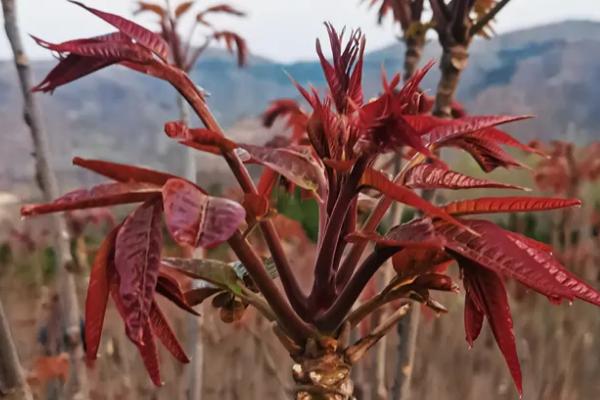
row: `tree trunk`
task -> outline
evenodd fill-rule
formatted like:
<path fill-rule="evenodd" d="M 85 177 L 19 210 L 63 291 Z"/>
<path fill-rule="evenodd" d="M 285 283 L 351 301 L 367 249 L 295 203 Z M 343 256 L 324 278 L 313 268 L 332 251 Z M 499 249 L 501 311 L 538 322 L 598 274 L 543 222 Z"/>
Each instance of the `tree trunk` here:
<path fill-rule="evenodd" d="M 69 241 L 65 220 L 61 216 L 53 215 L 52 220 L 53 237 L 55 241 L 54 246 L 56 252 L 58 267 L 59 294 L 65 333 L 67 349 L 70 355 L 70 378 L 67 384 L 67 391 L 68 397 L 88 398 L 86 373 L 83 361 L 83 353 L 81 344 L 80 315 L 74 278 L 68 269 L 72 263 Z M 33 142 L 36 166 L 36 178 L 46 201 L 50 201 L 58 196 L 58 191 L 56 178 L 52 172 L 49 151 L 48 138 L 42 126 L 39 110 L 34 97 L 30 90 L 32 78 L 30 67 L 20 37 L 17 21 L 15 0 L 2 0 L 2 5 L 4 16 L 6 33 L 11 46 L 24 100 L 24 120 L 29 127 Z"/>
<path fill-rule="evenodd" d="M 0 304 L 0 399 L 13 400 L 32 400 L 32 395 L 24 377 L 22 368 L 19 361 L 17 353 L 3 308 L 1 301 Z"/>
<path fill-rule="evenodd" d="M 418 67 L 418 65 L 421 59 L 423 49 L 425 42 L 425 37 L 420 35 L 415 36 L 410 36 L 405 39 L 405 43 L 406 47 L 404 61 L 404 81 L 408 80 L 409 78 L 413 76 Z"/>
<path fill-rule="evenodd" d="M 462 70 L 466 67 L 468 59 L 468 50 L 466 46 L 460 45 L 444 48 L 440 63 L 441 75 L 437 90 L 433 114 L 442 118 L 452 118 L 452 105 Z"/>
<path fill-rule="evenodd" d="M 412 375 L 414 368 L 414 363 L 416 344 L 418 335 L 420 315 L 420 309 L 417 304 L 413 304 L 408 313 L 407 317 L 401 319 L 397 326 L 397 331 L 399 338 L 397 350 L 397 357 L 395 370 L 396 374 L 394 385 L 392 389 L 392 400 L 405 400 L 409 398 Z"/>
<path fill-rule="evenodd" d="M 337 352 L 334 347 L 323 351 L 319 354 L 315 354 L 311 356 L 303 356 L 296 359 L 296 363 L 292 368 L 294 381 L 296 385 L 295 390 L 295 400 L 356 400 L 353 395 L 354 387 L 351 377 L 351 366 L 345 359 L 344 355 Z"/>
<path fill-rule="evenodd" d="M 419 307 L 411 307 L 408 311 L 408 315 L 399 321 L 396 328 L 399 336 L 399 342 L 396 349 L 396 367 L 394 371 L 394 380 L 391 392 L 391 400 L 406 400 L 409 394 L 413 368 L 402 368 L 407 365 L 412 366 L 414 361 L 416 341 L 419 327 L 418 325 L 420 313 Z M 413 76 L 421 59 L 423 48 L 425 44 L 425 35 L 410 37 L 406 39 L 406 45 L 404 67 L 405 81 Z M 400 223 L 403 209 L 398 203 L 394 203 L 392 210 L 392 226 Z M 434 191 L 423 191 L 423 197 L 430 200 L 434 197 Z M 395 168 L 399 171 L 401 166 L 401 158 Z"/>
<path fill-rule="evenodd" d="M 191 361 L 187 368 L 187 396 L 188 400 L 202 400 L 203 378 L 203 362 L 204 352 L 201 331 L 202 317 L 198 317 L 190 314 L 186 314 L 187 336 L 187 348 Z M 185 155 L 183 169 L 184 176 L 190 181 L 195 182 L 197 177 L 196 151 L 191 148 L 185 148 Z M 188 106 L 183 97 L 178 95 L 177 102 L 181 121 L 188 124 L 190 119 Z M 193 257 L 194 253 L 190 252 L 189 256 Z"/>

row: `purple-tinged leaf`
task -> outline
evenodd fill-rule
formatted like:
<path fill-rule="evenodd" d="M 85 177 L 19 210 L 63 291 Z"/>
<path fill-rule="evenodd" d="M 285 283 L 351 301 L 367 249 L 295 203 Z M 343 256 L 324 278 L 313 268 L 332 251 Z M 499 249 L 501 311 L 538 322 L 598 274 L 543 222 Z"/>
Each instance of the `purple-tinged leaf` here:
<path fill-rule="evenodd" d="M 125 219 L 116 239 L 115 262 L 115 267 L 120 279 L 119 294 L 124 306 L 126 331 L 131 340 L 139 344 L 143 343 L 144 328 L 147 323 L 156 287 L 159 270 L 162 242 L 161 221 L 162 209 L 160 199 L 144 203 Z"/>
<path fill-rule="evenodd" d="M 244 220 L 246 215 L 245 210 L 241 205 L 231 200 L 223 198 L 208 196 L 200 191 L 195 185 L 180 179 L 171 179 L 164 185 L 162 194 L 165 212 L 166 224 L 174 240 L 181 245 L 196 247 L 209 247 L 220 243 L 230 238 Z"/>

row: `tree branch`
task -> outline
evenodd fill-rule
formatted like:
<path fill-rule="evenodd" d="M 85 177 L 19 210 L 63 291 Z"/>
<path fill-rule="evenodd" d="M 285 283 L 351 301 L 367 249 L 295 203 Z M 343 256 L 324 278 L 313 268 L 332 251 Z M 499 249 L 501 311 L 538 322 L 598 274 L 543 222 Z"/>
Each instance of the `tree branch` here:
<path fill-rule="evenodd" d="M 270 251 L 288 299 L 296 312 L 302 317 L 307 316 L 307 304 L 306 297 L 293 273 L 290 265 L 282 246 L 281 240 L 271 220 L 263 220 L 259 224 Z M 194 83 L 184 71 L 168 66 L 169 72 L 165 78 L 175 87 L 191 106 L 205 126 L 210 130 L 224 136 L 223 130 L 210 111 L 202 95 Z M 237 155 L 232 151 L 223 153 L 225 159 L 244 192 L 257 194 L 257 190 L 245 166 Z"/>
<path fill-rule="evenodd" d="M 395 248 L 382 248 L 371 253 L 360 266 L 336 299 L 330 308 L 316 318 L 316 325 L 324 331 L 333 332 L 337 330 L 364 288 L 369 281 L 385 261 L 393 255 L 399 249 Z"/>
<path fill-rule="evenodd" d="M 367 157 L 362 157 L 357 160 L 348 180 L 344 185 L 338 196 L 321 242 L 321 247 L 319 248 L 314 270 L 314 284 L 309 299 L 312 308 L 318 311 L 318 307 L 323 305 L 328 306 L 327 302 L 335 293 L 335 281 L 333 276 L 334 268 L 333 264 L 335 259 L 336 252 L 339 239 L 350 204 L 357 193 L 358 184 L 369 161 Z"/>
<path fill-rule="evenodd" d="M 24 102 L 24 119 L 29 128 L 34 148 L 36 178 L 41 189 L 45 200 L 49 202 L 58 197 L 59 193 L 56 177 L 53 172 L 50 157 L 50 151 L 47 134 L 43 128 L 37 103 L 31 91 L 32 74 L 20 35 L 17 19 L 15 0 L 2 0 L 2 6 L 6 33 L 12 49 Z M 55 252 L 57 256 L 58 269 L 59 295 L 62 317 L 64 321 L 71 366 L 71 378 L 68 382 L 67 390 L 72 396 L 76 393 L 82 398 L 88 398 L 87 381 L 85 367 L 83 363 L 83 350 L 81 344 L 80 321 L 80 314 L 74 278 L 68 269 L 73 263 L 70 251 L 70 242 L 65 221 L 62 215 L 51 216 Z"/>
<path fill-rule="evenodd" d="M 488 23 L 492 21 L 495 17 L 511 0 L 500 0 L 487 14 L 478 21 L 473 26 L 468 34 L 472 37 L 479 33 Z"/>
<path fill-rule="evenodd" d="M 31 400 L 32 396 L 29 388 L 25 380 L 8 324 L 1 301 L 0 304 L 0 398 L 4 398 L 4 394 L 11 394 L 15 400 Z"/>
<path fill-rule="evenodd" d="M 238 258 L 244 265 L 250 275 L 276 315 L 279 322 L 288 335 L 298 343 L 303 344 L 306 339 L 314 334 L 313 330 L 309 326 L 303 322 L 285 300 L 282 296 L 274 282 L 267 273 L 262 261 L 238 230 L 228 241 L 228 242 Z"/>

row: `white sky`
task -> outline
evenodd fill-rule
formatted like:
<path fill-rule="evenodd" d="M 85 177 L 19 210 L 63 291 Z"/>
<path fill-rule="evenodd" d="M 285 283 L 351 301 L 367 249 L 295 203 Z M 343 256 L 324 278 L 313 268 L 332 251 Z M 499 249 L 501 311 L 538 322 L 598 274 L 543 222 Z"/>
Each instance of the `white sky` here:
<path fill-rule="evenodd" d="M 367 50 L 374 50 L 393 42 L 397 32 L 389 21 L 381 27 L 375 23 L 375 9 L 369 10 L 366 3 L 359 0 L 229 0 L 228 2 L 247 12 L 248 18 L 220 17 L 212 20 L 218 27 L 236 30 L 247 38 L 252 52 L 282 62 L 314 59 L 314 38 L 324 36 L 323 21 L 330 21 L 336 26 L 360 27 L 367 35 Z M 30 33 L 54 42 L 108 32 L 112 28 L 80 8 L 63 0 L 17 0 L 22 33 Z M 502 32 L 568 19 L 584 19 L 600 21 L 600 0 L 512 0 L 498 18 L 495 30 Z M 83 0 L 88 5 L 130 17 L 135 6 L 134 0 Z M 29 37 L 24 37 L 30 57 L 36 59 L 49 57 L 48 53 L 35 45 Z M 9 57 L 9 49 L 4 35 L 0 33 L 0 60 Z M 223 2 L 214 0 L 198 0 L 198 7 Z M 152 27 L 152 17 L 147 17 L 141 21 L 148 27 Z"/>

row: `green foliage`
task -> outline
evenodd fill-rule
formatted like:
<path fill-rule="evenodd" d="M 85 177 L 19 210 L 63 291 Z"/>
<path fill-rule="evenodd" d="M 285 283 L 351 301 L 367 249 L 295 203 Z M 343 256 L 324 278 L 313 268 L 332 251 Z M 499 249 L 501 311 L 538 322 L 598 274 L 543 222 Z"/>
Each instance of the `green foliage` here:
<path fill-rule="evenodd" d="M 282 189 L 275 191 L 274 200 L 277 209 L 279 213 L 291 219 L 299 222 L 311 241 L 316 242 L 318 238 L 318 223 L 319 213 L 317 201 L 313 199 L 302 199 L 300 188 L 297 188 L 294 193 L 288 193 Z"/>

